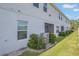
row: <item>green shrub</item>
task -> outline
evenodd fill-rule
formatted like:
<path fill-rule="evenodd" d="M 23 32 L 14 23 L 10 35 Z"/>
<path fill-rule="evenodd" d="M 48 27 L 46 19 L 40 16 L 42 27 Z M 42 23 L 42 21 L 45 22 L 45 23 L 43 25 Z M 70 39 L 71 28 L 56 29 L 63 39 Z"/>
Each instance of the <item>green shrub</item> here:
<path fill-rule="evenodd" d="M 59 36 L 66 36 L 66 32 L 61 32 L 60 31 Z"/>
<path fill-rule="evenodd" d="M 71 32 L 72 34 L 73 30 L 68 30 L 70 34 Z"/>
<path fill-rule="evenodd" d="M 45 49 L 46 47 L 44 42 L 41 38 L 39 41 L 38 49 Z"/>
<path fill-rule="evenodd" d="M 45 46 L 45 42 L 44 39 L 43 34 L 40 34 L 39 36 L 36 34 L 31 34 L 30 37 L 28 44 L 28 47 L 35 49 L 43 49 L 47 46 Z"/>
<path fill-rule="evenodd" d="M 72 30 L 67 30 L 66 33 L 66 35 L 68 35 L 72 33 L 74 31 Z"/>
<path fill-rule="evenodd" d="M 28 44 L 28 47 L 35 49 L 39 48 L 38 47 L 38 35 L 36 34 L 31 34 L 30 37 Z"/>
<path fill-rule="evenodd" d="M 38 45 L 39 49 L 45 49 L 46 48 L 45 44 L 46 46 L 44 38 L 43 33 L 41 33 L 38 40 L 40 40 L 38 42 L 40 43 Z"/>
<path fill-rule="evenodd" d="M 60 31 L 59 36 L 66 36 L 72 33 L 74 31 L 72 30 L 66 30 L 65 32 L 61 32 Z"/>
<path fill-rule="evenodd" d="M 53 44 L 53 42 L 54 44 L 56 40 L 56 36 L 52 33 L 49 33 L 49 43 Z"/>
<path fill-rule="evenodd" d="M 66 31 L 66 36 L 70 34 L 69 30 Z"/>
<path fill-rule="evenodd" d="M 65 32 L 61 32 L 59 33 L 59 37 L 56 38 L 57 43 L 58 42 L 62 40 L 62 38 L 63 40 L 65 36 L 67 36 L 73 32 L 73 30 L 66 30 Z"/>

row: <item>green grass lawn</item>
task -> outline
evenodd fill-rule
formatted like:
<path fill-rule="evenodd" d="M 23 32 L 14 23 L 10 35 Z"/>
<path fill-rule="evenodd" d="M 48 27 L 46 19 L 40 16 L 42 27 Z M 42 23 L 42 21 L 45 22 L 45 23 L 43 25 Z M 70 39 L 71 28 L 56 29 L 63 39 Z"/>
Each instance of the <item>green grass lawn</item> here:
<path fill-rule="evenodd" d="M 78 41 L 77 43 L 77 32 L 74 32 L 71 34 L 63 40 L 57 44 L 53 47 L 46 51 L 40 54 L 40 56 L 79 56 L 79 47 L 77 45 Z"/>

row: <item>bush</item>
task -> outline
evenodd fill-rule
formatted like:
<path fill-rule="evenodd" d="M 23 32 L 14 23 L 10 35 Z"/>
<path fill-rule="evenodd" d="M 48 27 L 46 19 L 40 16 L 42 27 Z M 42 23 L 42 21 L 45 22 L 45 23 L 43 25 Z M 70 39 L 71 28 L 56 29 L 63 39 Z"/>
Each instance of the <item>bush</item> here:
<path fill-rule="evenodd" d="M 72 30 L 66 30 L 65 32 L 61 32 L 60 31 L 59 36 L 66 36 L 72 33 L 74 31 Z"/>
<path fill-rule="evenodd" d="M 68 35 L 72 33 L 74 31 L 72 30 L 67 30 L 66 33 L 66 35 Z"/>
<path fill-rule="evenodd" d="M 44 38 L 43 33 L 41 33 L 38 40 L 40 40 L 38 42 L 40 43 L 38 45 L 39 49 L 45 49 L 46 48 L 45 44 L 46 46 Z"/>
<path fill-rule="evenodd" d="M 53 42 L 54 44 L 56 40 L 56 36 L 52 33 L 49 33 L 49 43 L 53 44 Z"/>
<path fill-rule="evenodd" d="M 41 39 L 39 40 L 38 49 L 45 49 L 46 47 L 44 41 Z"/>
<path fill-rule="evenodd" d="M 28 47 L 35 49 L 39 48 L 38 47 L 38 35 L 36 34 L 31 34 L 30 37 L 28 44 Z"/>
<path fill-rule="evenodd" d="M 36 34 L 31 34 L 30 37 L 28 44 L 28 47 L 35 49 L 44 49 L 45 47 L 45 43 L 44 39 L 43 34 L 40 34 L 39 36 Z"/>
<path fill-rule="evenodd" d="M 68 30 L 70 34 L 71 32 L 72 34 L 73 30 Z"/>
<path fill-rule="evenodd" d="M 59 37 L 56 38 L 57 43 L 58 42 L 62 40 L 62 38 L 63 40 L 65 36 L 67 36 L 73 32 L 73 30 L 66 30 L 65 32 L 61 32 L 59 33 Z"/>
<path fill-rule="evenodd" d="M 69 30 L 66 31 L 66 36 L 70 34 Z"/>
<path fill-rule="evenodd" d="M 59 36 L 66 36 L 66 32 L 61 32 L 60 31 Z"/>

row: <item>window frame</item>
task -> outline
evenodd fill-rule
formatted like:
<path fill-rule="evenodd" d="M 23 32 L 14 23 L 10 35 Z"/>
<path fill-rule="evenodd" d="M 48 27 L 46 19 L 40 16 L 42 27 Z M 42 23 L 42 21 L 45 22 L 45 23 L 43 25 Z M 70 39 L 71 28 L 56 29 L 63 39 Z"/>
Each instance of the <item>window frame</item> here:
<path fill-rule="evenodd" d="M 64 30 L 64 26 L 61 26 L 61 32 L 65 31 Z"/>
<path fill-rule="evenodd" d="M 43 11 L 46 12 L 47 12 L 47 3 L 43 3 Z"/>
<path fill-rule="evenodd" d="M 59 26 L 56 26 L 56 33 L 59 33 Z"/>
<path fill-rule="evenodd" d="M 27 39 L 27 31 L 27 26 L 28 22 L 23 20 L 18 20 L 17 21 L 17 38 L 18 40 Z M 23 34 L 24 35 L 26 35 L 26 36 L 19 37 L 19 35 L 22 35 L 22 34 L 19 34 L 19 32 L 23 32 L 21 31 L 26 32 L 26 33 Z M 20 21 L 27 23 L 24 25 L 20 25 L 22 24 L 19 25 L 19 22 Z M 22 29 L 18 26 L 20 26 L 23 27 L 21 26 L 25 27 L 26 25 L 26 30 L 24 29 Z"/>
<path fill-rule="evenodd" d="M 62 19 L 62 14 L 61 16 L 61 21 Z"/>
<path fill-rule="evenodd" d="M 61 17 L 61 14 L 59 12 L 59 17 L 58 17 L 60 21 Z"/>
<path fill-rule="evenodd" d="M 39 8 L 39 3 L 33 3 L 33 6 L 37 8 Z"/>
<path fill-rule="evenodd" d="M 54 24 L 47 23 L 43 23 L 46 25 L 44 25 L 45 29 L 44 27 L 45 33 L 49 33 L 50 32 L 54 33 Z"/>

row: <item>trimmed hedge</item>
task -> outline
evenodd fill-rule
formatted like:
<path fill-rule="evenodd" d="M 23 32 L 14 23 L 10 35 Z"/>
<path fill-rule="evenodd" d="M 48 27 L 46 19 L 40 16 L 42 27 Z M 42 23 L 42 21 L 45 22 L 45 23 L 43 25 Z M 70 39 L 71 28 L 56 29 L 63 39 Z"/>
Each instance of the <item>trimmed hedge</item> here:
<path fill-rule="evenodd" d="M 61 32 L 60 31 L 59 36 L 66 36 L 66 32 Z"/>
<path fill-rule="evenodd" d="M 60 31 L 59 36 L 66 36 L 72 33 L 74 31 L 72 30 L 66 30 L 65 32 L 61 32 Z"/>
<path fill-rule="evenodd" d="M 55 44 L 56 38 L 55 34 L 51 33 L 49 33 L 49 43 L 53 44 L 54 42 Z"/>
<path fill-rule="evenodd" d="M 45 43 L 43 35 L 44 34 L 40 34 L 39 36 L 36 34 L 31 34 L 30 37 L 28 44 L 28 47 L 34 49 L 44 49 L 45 47 Z"/>
<path fill-rule="evenodd" d="M 43 33 L 39 34 L 41 35 L 33 34 L 31 34 L 28 42 L 28 47 L 32 48 L 33 49 L 45 49 L 46 47 L 45 41 L 43 35 Z M 64 37 L 72 33 L 74 31 L 72 30 L 68 30 L 64 32 L 60 32 L 59 35 L 59 37 L 55 37 L 57 36 L 53 33 L 49 33 L 49 43 L 53 44 L 53 43 L 61 41 Z"/>
<path fill-rule="evenodd" d="M 38 48 L 41 49 L 45 49 L 46 48 L 45 44 L 46 46 L 45 41 L 43 35 L 43 34 L 42 32 L 39 36 L 38 41 Z"/>
<path fill-rule="evenodd" d="M 30 37 L 28 44 L 28 47 L 35 49 L 38 49 L 38 35 L 36 34 L 31 34 Z"/>

